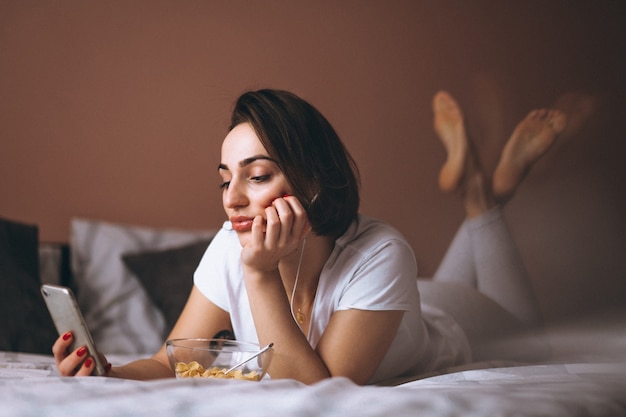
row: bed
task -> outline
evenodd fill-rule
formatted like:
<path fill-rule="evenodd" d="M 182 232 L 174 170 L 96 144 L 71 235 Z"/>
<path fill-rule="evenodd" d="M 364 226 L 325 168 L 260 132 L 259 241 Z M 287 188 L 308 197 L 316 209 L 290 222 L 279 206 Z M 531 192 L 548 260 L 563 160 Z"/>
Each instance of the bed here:
<path fill-rule="evenodd" d="M 549 329 L 548 335 L 554 354 L 543 362 L 527 363 L 496 361 L 474 363 L 425 375 L 417 375 L 375 386 L 358 386 L 343 378 L 334 378 L 309 386 L 294 381 L 266 379 L 260 382 L 202 379 L 134 381 L 102 377 L 61 378 L 55 369 L 50 347 L 56 335 L 38 292 L 41 282 L 60 283 L 74 288 L 96 342 L 113 364 L 122 364 L 139 357 L 145 357 L 159 346 L 179 312 L 191 285 L 191 271 L 216 231 L 157 230 L 84 219 L 73 219 L 68 244 L 46 244 L 37 241 L 36 226 L 0 222 L 0 254 L 2 327 L 0 335 L 0 416 L 154 416 L 277 416 L 384 416 L 407 415 L 444 416 L 626 416 L 626 320 L 620 314 L 569 323 Z"/>
<path fill-rule="evenodd" d="M 343 378 L 334 378 L 309 386 L 291 380 L 268 380 L 259 382 L 201 379 L 176 380 L 172 379 L 145 382 L 96 377 L 65 378 L 57 376 L 51 356 L 0 352 L 0 416 L 64 416 L 72 415 L 91 416 L 190 416 L 392 416 L 409 415 L 432 416 L 626 416 L 626 363 L 577 363 L 522 366 L 461 371 L 422 379 L 393 386 L 358 386 Z M 129 357 L 114 357 L 113 362 L 125 361 Z"/>

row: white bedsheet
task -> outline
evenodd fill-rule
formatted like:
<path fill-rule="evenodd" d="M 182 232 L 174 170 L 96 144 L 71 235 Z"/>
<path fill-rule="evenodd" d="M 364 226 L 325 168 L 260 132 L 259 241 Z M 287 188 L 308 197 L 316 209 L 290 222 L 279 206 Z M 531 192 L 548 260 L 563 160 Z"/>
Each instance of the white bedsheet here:
<path fill-rule="evenodd" d="M 335 378 L 310 386 L 288 380 L 270 380 L 259 382 L 202 379 L 188 380 L 163 380 L 144 382 L 94 377 L 70 378 L 59 377 L 54 369 L 52 358 L 48 356 L 0 352 L 0 416 L 66 417 L 71 416 L 204 416 L 342 416 L 399 416 L 408 415 L 431 416 L 626 416 L 626 363 L 575 363 L 465 371 L 411 382 L 395 387 L 356 386 L 347 379 Z M 123 362 L 127 359 L 110 357 L 111 362 Z"/>

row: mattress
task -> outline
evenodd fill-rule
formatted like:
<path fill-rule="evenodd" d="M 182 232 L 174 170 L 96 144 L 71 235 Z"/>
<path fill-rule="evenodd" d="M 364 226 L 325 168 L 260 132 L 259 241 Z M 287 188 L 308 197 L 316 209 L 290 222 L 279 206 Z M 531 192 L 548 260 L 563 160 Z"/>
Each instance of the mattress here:
<path fill-rule="evenodd" d="M 358 386 L 344 378 L 333 378 L 309 386 L 292 380 L 266 380 L 259 382 L 207 379 L 135 381 L 101 377 L 61 377 L 57 374 L 52 356 L 7 352 L 0 352 L 0 416 L 120 416 L 239 416 L 401 416 L 405 415 L 434 416 L 626 416 L 626 362 L 561 363 L 468 370 L 411 381 L 397 386 Z M 131 358 L 110 356 L 109 360 L 115 364 L 125 362 Z"/>

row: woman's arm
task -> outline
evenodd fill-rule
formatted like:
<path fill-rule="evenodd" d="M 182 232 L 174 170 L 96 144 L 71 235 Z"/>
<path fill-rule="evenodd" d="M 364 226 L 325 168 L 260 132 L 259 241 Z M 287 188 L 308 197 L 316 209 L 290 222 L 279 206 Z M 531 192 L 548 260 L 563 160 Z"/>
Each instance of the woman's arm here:
<path fill-rule="evenodd" d="M 233 330 L 228 313 L 218 307 L 210 301 L 194 286 L 184 309 L 168 338 L 183 338 L 187 337 L 202 338 L 211 338 L 221 330 Z M 169 364 L 164 343 L 160 350 L 149 359 L 135 361 L 123 366 L 111 368 L 106 376 L 142 380 L 173 377 L 174 373 Z M 67 355 L 66 351 L 72 339 L 64 340 L 61 336 L 54 345 L 53 350 L 59 371 L 63 376 L 76 375 L 89 375 L 93 369 L 93 361 L 86 362 L 75 372 L 76 367 L 80 365 L 84 358 L 77 354 L 78 350 Z"/>
<path fill-rule="evenodd" d="M 274 342 L 274 355 L 269 372 L 272 378 L 293 378 L 305 383 L 313 383 L 332 376 L 344 376 L 359 384 L 367 383 L 380 364 L 393 340 L 403 316 L 404 311 L 368 311 L 356 309 L 334 312 L 316 350 L 312 348 L 292 317 L 284 290 L 280 293 L 281 288 L 272 289 L 272 283 L 281 282 L 277 280 L 266 280 L 263 285 L 253 285 L 247 280 L 248 291 L 258 292 L 250 301 L 258 336 L 262 345 L 270 342 Z"/>
<path fill-rule="evenodd" d="M 332 376 L 344 376 L 361 385 L 366 384 L 375 373 L 392 343 L 405 312 L 393 310 L 383 311 L 371 311 L 352 309 L 334 313 L 324 333 L 317 346 L 316 350 L 328 368 Z"/>
<path fill-rule="evenodd" d="M 194 286 L 187 302 L 168 339 L 183 338 L 211 338 L 221 330 L 233 330 L 228 313 L 218 307 L 208 299 Z M 152 358 L 133 362 L 121 367 L 116 367 L 111 370 L 110 376 L 131 379 L 149 379 L 173 377 L 174 373 L 170 366 L 164 343 L 161 348 Z"/>

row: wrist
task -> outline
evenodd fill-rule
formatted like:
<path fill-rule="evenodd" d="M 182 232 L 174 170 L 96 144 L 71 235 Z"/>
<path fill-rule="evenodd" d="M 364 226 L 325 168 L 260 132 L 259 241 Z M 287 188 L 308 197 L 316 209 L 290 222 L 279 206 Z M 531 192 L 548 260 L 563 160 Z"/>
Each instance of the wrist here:
<path fill-rule="evenodd" d="M 110 363 L 105 366 L 105 376 L 108 377 L 118 378 L 120 377 L 118 373 L 117 368 L 113 368 Z"/>
<path fill-rule="evenodd" d="M 243 265 L 243 271 L 244 281 L 247 283 L 253 283 L 258 282 L 258 283 L 277 280 L 276 279 L 280 279 L 280 275 L 278 267 L 271 269 L 265 270 Z"/>

